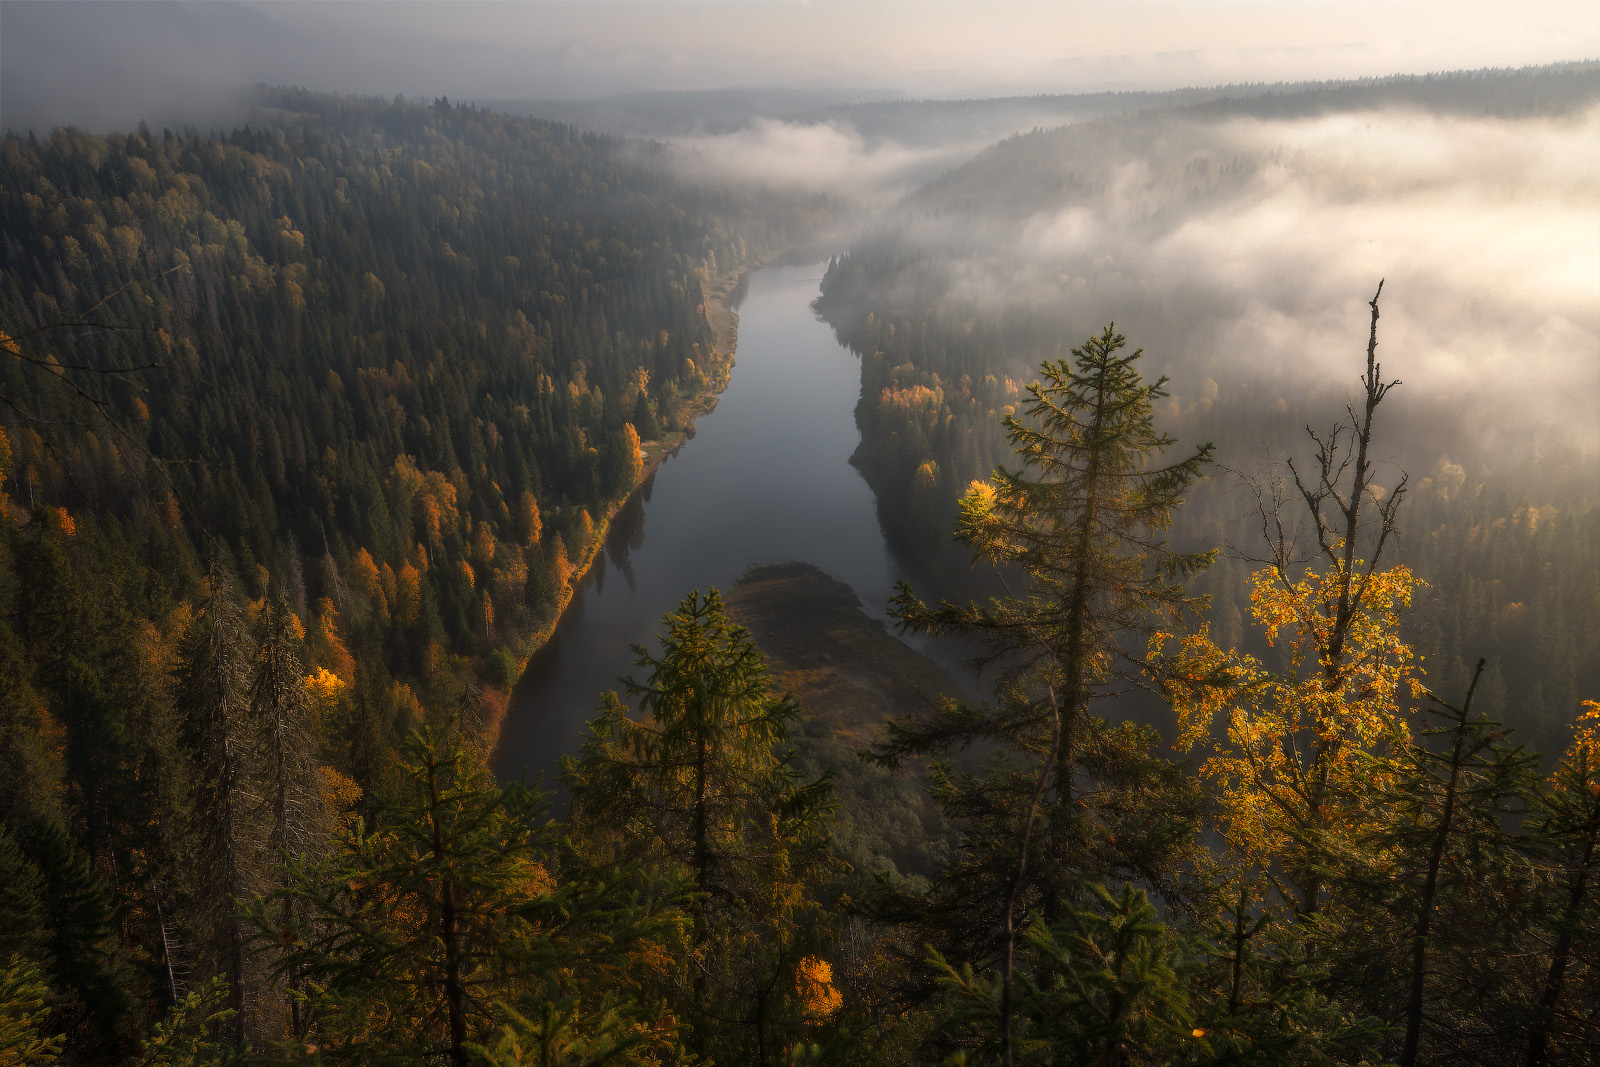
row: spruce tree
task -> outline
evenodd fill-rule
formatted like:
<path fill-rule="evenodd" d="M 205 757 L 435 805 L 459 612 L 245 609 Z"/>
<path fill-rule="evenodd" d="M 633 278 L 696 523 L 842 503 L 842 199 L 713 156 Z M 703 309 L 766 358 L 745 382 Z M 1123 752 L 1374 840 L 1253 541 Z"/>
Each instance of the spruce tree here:
<path fill-rule="evenodd" d="M 1109 326 L 1065 359 L 1043 364 L 1040 381 L 1030 386 L 1025 419 L 1008 415 L 1006 429 L 1021 465 L 1016 471 L 1000 467 L 988 482 L 974 484 L 962 500 L 958 538 L 973 549 L 975 560 L 1026 578 L 1025 592 L 980 603 L 925 605 L 904 585 L 891 606 L 904 626 L 935 634 L 974 637 L 987 645 L 985 660 L 1006 663 L 995 705 L 948 705 L 932 716 L 893 724 L 876 757 L 886 762 L 981 743 L 1021 756 L 1034 770 L 999 763 L 984 776 L 940 777 L 941 805 L 976 828 L 967 853 L 978 861 L 963 877 L 962 894 L 969 898 L 988 892 L 999 908 L 974 928 L 1000 931 L 998 1017 L 1000 1061 L 1012 1064 L 1012 976 L 1017 939 L 1035 902 L 1048 922 L 1063 918 L 1078 880 L 1098 873 L 1093 839 L 1116 837 L 1096 815 L 1114 820 L 1132 804 L 1143 809 L 1127 824 L 1155 830 L 1144 858 L 1136 841 L 1123 841 L 1112 851 L 1135 865 L 1132 876 L 1160 877 L 1190 816 L 1174 771 L 1148 755 L 1154 735 L 1126 726 L 1114 729 L 1090 717 L 1090 699 L 1121 674 L 1117 665 L 1138 634 L 1195 604 L 1180 583 L 1210 564 L 1214 553 L 1175 553 L 1163 539 L 1174 509 L 1211 459 L 1209 444 L 1172 464 L 1159 461 L 1175 441 L 1154 429 L 1153 402 L 1165 395 L 1165 378 L 1146 384 L 1135 365 L 1143 350 L 1125 353 L 1126 339 Z M 1087 773 L 1112 784 L 1085 796 L 1078 780 Z M 1034 874 L 1037 852 L 1045 853 L 1047 870 Z M 1096 800 L 1114 798 L 1097 813 Z"/>
<path fill-rule="evenodd" d="M 42 877 L 45 927 L 50 934 L 48 975 L 51 986 L 65 997 L 58 1023 L 66 1031 L 68 1046 L 74 1055 L 89 1059 L 106 1055 L 114 1057 L 128 1049 L 139 1018 L 138 988 L 128 953 L 119 937 L 120 925 L 111 892 L 83 856 L 78 854 L 67 828 L 58 823 L 42 822 L 33 827 L 27 847 Z"/>
<path fill-rule="evenodd" d="M 1537 799 L 1533 824 L 1549 883 L 1535 928 L 1543 943 L 1538 957 L 1544 964 L 1534 983 L 1536 1001 L 1531 1016 L 1525 1063 L 1530 1067 L 1580 1061 L 1584 1049 L 1593 1050 L 1600 1041 L 1600 1022 L 1592 1008 L 1600 999 L 1600 907 L 1596 903 L 1596 872 L 1600 870 L 1600 703 L 1585 700 L 1573 744 L 1563 754 L 1551 779 Z"/>
<path fill-rule="evenodd" d="M 636 645 L 638 665 L 650 671 L 643 682 L 626 679 L 629 694 L 640 698 L 642 717 L 635 720 L 611 693 L 578 759 L 566 761 L 564 779 L 573 793 L 573 824 L 590 842 L 612 850 L 615 860 L 676 871 L 693 891 L 687 1004 L 697 1053 L 734 1062 L 774 1062 L 804 1013 L 794 999 L 798 967 L 817 949 L 821 926 L 803 921 L 815 905 L 817 877 L 826 861 L 832 786 L 826 777 L 808 781 L 791 766 L 782 746 L 799 708 L 786 696 L 771 692 L 764 662 L 745 629 L 730 623 L 718 592 L 692 593 L 666 619 L 660 656 Z"/>
<path fill-rule="evenodd" d="M 610 992 L 638 981 L 673 935 L 651 906 L 637 903 L 603 879 L 564 876 L 559 828 L 545 817 L 543 797 L 520 785 L 497 789 L 480 759 L 457 743 L 419 732 L 404 747 L 404 784 L 396 794 L 372 799 L 368 819 L 352 820 L 329 855 L 289 859 L 283 886 L 249 911 L 258 942 L 278 949 L 276 975 L 304 978 L 309 1039 L 330 1062 L 365 1064 L 449 1064 L 464 1067 L 489 1051 L 492 1062 L 506 1062 L 508 1045 L 550 1046 L 563 1036 L 584 1046 L 675 1047 L 673 1032 L 651 1033 L 633 1005 L 607 1003 Z"/>
<path fill-rule="evenodd" d="M 10 955 L 0 967 L 0 1067 L 37 1067 L 55 1062 L 64 1042 L 63 1036 L 49 1033 L 51 991 L 37 963 L 23 956 Z"/>
<path fill-rule="evenodd" d="M 1313 848 L 1333 858 L 1319 878 L 1336 887 L 1315 936 L 1330 967 L 1330 982 L 1340 997 L 1396 1022 L 1402 1030 L 1397 1061 L 1402 1067 L 1439 1060 L 1441 1047 L 1454 1054 L 1515 1023 L 1492 1017 L 1507 969 L 1492 963 L 1513 954 L 1519 917 L 1511 903 L 1532 896 L 1531 872 L 1518 837 L 1506 829 L 1517 824 L 1534 789 L 1533 771 L 1538 759 L 1510 741 L 1502 724 L 1472 710 L 1485 662 L 1480 660 L 1464 700 L 1455 705 L 1429 693 L 1427 712 L 1438 721 L 1390 758 L 1368 757 L 1370 786 L 1356 798 L 1370 819 L 1345 850 L 1338 841 Z"/>

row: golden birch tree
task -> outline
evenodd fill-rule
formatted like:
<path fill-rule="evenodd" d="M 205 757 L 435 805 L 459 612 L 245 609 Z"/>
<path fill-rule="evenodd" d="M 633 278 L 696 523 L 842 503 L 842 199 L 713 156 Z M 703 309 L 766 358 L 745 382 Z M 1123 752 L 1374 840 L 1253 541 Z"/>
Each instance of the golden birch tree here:
<path fill-rule="evenodd" d="M 1362 815 L 1361 797 L 1385 771 L 1367 757 L 1387 750 L 1408 736 L 1401 703 L 1422 693 L 1417 653 L 1400 637 L 1400 616 L 1423 583 L 1403 564 L 1380 570 L 1380 560 L 1393 533 L 1407 483 L 1403 471 L 1387 492 L 1376 484 L 1372 443 L 1376 409 L 1398 381 L 1385 382 L 1376 356 L 1381 282 L 1373 298 L 1362 403 L 1346 407 L 1346 419 L 1324 434 L 1306 429 L 1315 447 L 1312 470 L 1288 461 L 1289 485 L 1254 486 L 1267 554 L 1252 577 L 1251 614 L 1271 645 L 1284 648 L 1283 665 L 1272 670 L 1255 657 L 1215 645 L 1206 629 L 1188 637 L 1156 634 L 1153 653 L 1170 666 L 1169 691 L 1187 747 L 1213 746 L 1202 768 L 1218 790 L 1225 835 L 1252 863 L 1272 868 L 1288 904 L 1299 914 L 1315 913 L 1323 888 L 1312 853 L 1318 840 L 1346 832 Z M 1293 517 L 1303 507 L 1304 523 Z"/>

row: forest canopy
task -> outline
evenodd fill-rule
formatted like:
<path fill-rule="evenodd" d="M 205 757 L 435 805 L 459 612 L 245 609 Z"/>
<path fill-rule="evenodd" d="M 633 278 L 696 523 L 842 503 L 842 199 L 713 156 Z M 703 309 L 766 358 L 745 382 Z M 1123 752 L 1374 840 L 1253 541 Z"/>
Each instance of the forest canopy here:
<path fill-rule="evenodd" d="M 827 268 L 816 309 L 860 359 L 859 466 L 892 533 L 946 580 L 897 590 L 888 612 L 902 632 L 966 641 L 987 673 L 846 733 L 820 684 L 802 704 L 717 589 L 687 590 L 563 762 L 558 794 L 494 777 L 487 760 L 514 681 L 569 601 L 615 510 L 732 374 L 727 292 L 742 271 L 810 240 L 842 210 L 823 196 L 687 182 L 665 147 L 467 107 L 265 91 L 250 124 L 226 132 L 6 135 L 0 154 L 0 1064 L 861 1065 L 1586 1064 L 1600 1043 L 1600 704 L 1600 513 L 1583 426 L 1531 433 L 1525 453 L 1502 447 L 1403 376 L 1418 290 L 1376 279 L 1305 318 L 1320 332 L 1360 312 L 1326 375 L 1247 347 L 1245 324 L 1288 321 L 1365 263 L 1241 297 L 1224 271 L 1161 288 L 1196 219 L 1232 219 L 1275 190 L 1316 188 L 1358 115 L 1435 135 L 1443 124 L 1527 118 L 1547 135 L 1529 167 L 1596 125 L 1593 65 L 1461 79 L 1399 79 L 1124 114 L 1007 140 L 917 193 Z M 1555 284 L 1526 310 L 1545 349 L 1584 335 L 1576 289 Z M 836 604 L 817 618 L 849 622 L 850 589 L 816 574 Z M 1280 142 L 1211 158 L 1245 128 Z M 1308 118 L 1338 143 L 1292 139 L 1283 124 Z M 931 126 L 981 120 L 947 104 L 920 113 Z M 1381 188 L 1442 180 L 1437 160 Z M 1247 436 L 1271 454 L 1254 468 L 1236 450 Z M 841 657 L 860 630 L 829 630 Z"/>

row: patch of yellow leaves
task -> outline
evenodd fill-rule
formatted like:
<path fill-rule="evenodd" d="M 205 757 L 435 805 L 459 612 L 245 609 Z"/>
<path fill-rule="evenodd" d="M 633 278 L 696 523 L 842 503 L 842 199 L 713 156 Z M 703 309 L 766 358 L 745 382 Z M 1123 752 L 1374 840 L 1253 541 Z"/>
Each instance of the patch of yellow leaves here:
<path fill-rule="evenodd" d="M 346 687 L 345 681 L 325 667 L 318 667 L 315 671 L 306 676 L 305 683 L 309 694 L 316 705 L 326 707 L 333 704 Z"/>
<path fill-rule="evenodd" d="M 1561 758 L 1561 768 L 1551 778 L 1556 788 L 1565 788 L 1570 779 L 1563 771 L 1574 772 L 1594 796 L 1600 796 L 1600 702 L 1584 699 L 1575 726 L 1574 738 Z"/>
<path fill-rule="evenodd" d="M 796 969 L 797 988 L 800 1000 L 806 1015 L 813 1019 L 826 1019 L 835 1014 L 842 1006 L 842 994 L 834 987 L 830 963 L 811 955 L 800 960 Z"/>
<path fill-rule="evenodd" d="M 1422 583 L 1407 567 L 1399 566 L 1351 583 L 1362 590 L 1340 657 L 1329 656 L 1341 584 L 1338 569 L 1289 582 L 1271 568 L 1252 575 L 1252 617 L 1273 645 L 1286 644 L 1290 663 L 1284 672 L 1269 671 L 1257 658 L 1213 644 L 1208 627 L 1191 636 L 1154 635 L 1152 653 L 1177 670 L 1168 692 L 1180 721 L 1180 743 L 1188 749 L 1216 741 L 1201 770 L 1217 787 L 1229 838 L 1248 855 L 1261 860 L 1274 856 L 1296 831 L 1314 825 L 1326 829 L 1361 813 L 1341 810 L 1337 798 L 1368 791 L 1382 771 L 1367 755 L 1402 741 L 1409 733 L 1399 710 L 1402 697 L 1421 695 L 1421 668 L 1415 652 L 1399 638 L 1399 615 Z"/>

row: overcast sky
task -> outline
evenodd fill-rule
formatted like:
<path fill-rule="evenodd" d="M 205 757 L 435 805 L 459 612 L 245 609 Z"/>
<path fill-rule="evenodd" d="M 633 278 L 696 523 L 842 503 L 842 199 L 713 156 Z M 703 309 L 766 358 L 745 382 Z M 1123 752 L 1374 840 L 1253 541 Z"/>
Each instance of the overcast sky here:
<path fill-rule="evenodd" d="M 420 2 L 102 2 L 3 0 L 0 4 L 0 120 L 13 127 L 71 122 L 98 129 L 203 115 L 233 88 L 265 81 L 345 93 L 464 98 L 591 97 L 642 90 L 769 86 L 861 88 L 865 95 L 966 96 L 1352 77 L 1495 66 L 1515 66 L 1600 57 L 1600 4 L 1589 0 L 1387 0 L 1132 0 L 1048 3 L 911 0 L 873 3 L 674 0 L 546 3 Z"/>

